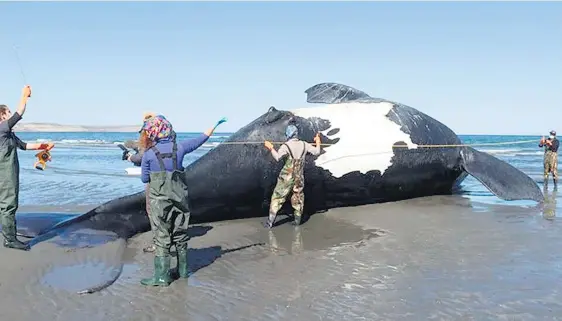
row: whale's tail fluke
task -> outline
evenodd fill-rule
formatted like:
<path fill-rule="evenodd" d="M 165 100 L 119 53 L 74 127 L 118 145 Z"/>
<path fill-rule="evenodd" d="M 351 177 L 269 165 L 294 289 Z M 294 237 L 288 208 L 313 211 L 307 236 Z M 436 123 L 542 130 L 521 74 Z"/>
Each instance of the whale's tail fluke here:
<path fill-rule="evenodd" d="M 505 200 L 531 200 L 541 202 L 544 200 L 543 194 L 535 181 L 523 172 L 509 164 L 491 155 L 476 150 L 470 147 L 462 147 L 461 152 L 464 170 L 481 182 L 485 186 L 494 194 L 498 197 Z"/>

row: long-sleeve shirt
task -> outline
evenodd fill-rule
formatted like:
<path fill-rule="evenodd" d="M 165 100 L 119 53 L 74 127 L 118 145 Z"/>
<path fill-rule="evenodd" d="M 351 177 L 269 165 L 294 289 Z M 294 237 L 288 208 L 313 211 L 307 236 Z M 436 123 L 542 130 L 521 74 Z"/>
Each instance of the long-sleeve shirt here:
<path fill-rule="evenodd" d="M 13 144 L 17 147 L 22 150 L 27 150 L 27 143 L 24 142 L 15 135 L 12 130 L 15 125 L 23 118 L 18 112 L 15 112 L 8 120 L 0 122 L 0 148 L 4 148 Z"/>
<path fill-rule="evenodd" d="M 539 147 L 541 147 L 545 146 L 547 148 L 544 150 L 548 150 L 556 153 L 558 151 L 559 145 L 559 140 L 556 138 L 555 138 L 551 140 L 551 144 L 550 146 L 545 143 L 546 144 L 543 144 L 539 143 Z"/>
<path fill-rule="evenodd" d="M 306 153 L 309 153 L 313 155 L 318 155 L 320 152 L 320 146 L 313 146 L 309 143 L 294 138 L 289 140 L 284 144 L 280 147 L 278 151 L 274 149 L 271 150 L 272 155 L 277 162 L 284 156 L 290 154 L 291 151 L 294 159 L 300 159 L 301 157 L 305 157 Z M 287 145 L 290 149 L 290 153 L 287 147 Z"/>
<path fill-rule="evenodd" d="M 130 160 L 135 166 L 141 166 L 142 159 L 144 152 L 145 151 L 140 150 L 139 152 L 133 155 L 131 155 Z"/>
<path fill-rule="evenodd" d="M 202 133 L 201 135 L 195 138 L 177 142 L 177 170 L 184 170 L 182 163 L 185 155 L 194 151 L 206 142 L 210 137 Z M 141 181 L 147 184 L 150 180 L 150 172 L 158 172 L 162 171 L 158 160 L 153 150 L 148 148 L 143 154 L 141 162 Z M 171 153 L 173 148 L 173 142 L 169 137 L 168 139 L 160 140 L 155 147 L 159 150 L 161 154 Z M 173 172 L 173 161 L 171 157 L 169 158 L 163 158 L 164 170 L 169 172 Z"/>

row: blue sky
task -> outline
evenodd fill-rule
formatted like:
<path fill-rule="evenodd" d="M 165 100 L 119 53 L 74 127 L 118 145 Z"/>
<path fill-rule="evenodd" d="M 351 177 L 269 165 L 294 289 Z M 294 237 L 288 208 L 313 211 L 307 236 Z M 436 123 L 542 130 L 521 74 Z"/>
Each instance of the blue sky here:
<path fill-rule="evenodd" d="M 272 104 L 284 110 L 306 106 L 304 90 L 317 83 L 331 81 L 348 84 L 375 96 L 402 102 L 433 116 L 460 134 L 544 134 L 553 127 L 562 133 L 562 3 L 446 2 L 419 3 L 346 2 L 219 2 L 215 3 L 175 2 L 90 2 L 0 3 L 1 28 L 0 33 L 0 100 L 14 107 L 17 102 L 23 82 L 12 45 L 17 45 L 27 81 L 33 86 L 34 93 L 24 120 L 28 122 L 53 122 L 90 125 L 137 124 L 143 111 L 153 110 L 167 115 L 178 131 L 201 131 L 212 125 L 223 115 L 230 121 L 220 127 L 224 131 L 234 131 L 260 115 Z"/>

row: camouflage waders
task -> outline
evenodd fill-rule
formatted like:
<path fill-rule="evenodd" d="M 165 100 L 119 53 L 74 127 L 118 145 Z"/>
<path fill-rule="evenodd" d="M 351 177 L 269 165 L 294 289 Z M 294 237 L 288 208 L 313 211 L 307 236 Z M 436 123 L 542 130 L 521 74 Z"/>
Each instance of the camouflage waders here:
<path fill-rule="evenodd" d="M 554 184 L 557 185 L 558 178 L 557 171 L 557 153 L 549 150 L 548 149 L 545 151 L 544 158 L 544 185 L 548 184 L 549 173 L 552 171 Z"/>
<path fill-rule="evenodd" d="M 150 173 L 149 194 L 150 209 L 148 213 L 152 224 L 155 249 L 154 270 L 154 277 L 141 280 L 141 284 L 146 285 L 167 286 L 172 282 L 169 272 L 171 256 L 170 251 L 171 246 L 175 244 L 179 277 L 188 278 L 187 255 L 187 244 L 189 237 L 187 233 L 190 215 L 188 203 L 188 192 L 185 174 L 177 169 L 177 146 L 174 138 L 172 153 L 161 154 L 155 146 L 151 148 L 154 152 L 160 164 L 161 171 Z M 162 158 L 172 158 L 174 168 L 173 172 L 166 172 Z"/>
<path fill-rule="evenodd" d="M 2 227 L 2 232 L 4 239 L 4 246 L 11 248 L 23 250 L 29 250 L 29 245 L 19 241 L 16 237 L 16 213 L 18 208 L 19 198 L 19 161 L 17 153 L 17 145 L 12 143 L 0 149 L 0 219 Z"/>
<path fill-rule="evenodd" d="M 304 196 L 303 192 L 304 184 L 304 170 L 306 147 L 303 148 L 303 153 L 299 159 L 295 159 L 291 150 L 287 144 L 286 146 L 289 152 L 289 156 L 286 160 L 284 165 L 278 177 L 277 183 L 272 194 L 269 212 L 269 217 L 266 226 L 270 228 L 273 226 L 277 214 L 283 205 L 289 193 L 292 192 L 291 200 L 291 204 L 294 210 L 294 225 L 300 225 L 304 206 Z"/>

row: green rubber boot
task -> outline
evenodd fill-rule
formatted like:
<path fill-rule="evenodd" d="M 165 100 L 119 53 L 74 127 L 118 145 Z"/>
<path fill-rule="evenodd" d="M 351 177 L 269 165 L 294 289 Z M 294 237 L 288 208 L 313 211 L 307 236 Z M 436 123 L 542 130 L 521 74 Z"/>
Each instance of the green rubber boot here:
<path fill-rule="evenodd" d="M 11 223 L 4 219 L 2 221 L 2 234 L 4 238 L 4 244 L 3 242 L 4 247 L 9 248 L 27 251 L 31 249 L 28 243 L 24 243 L 17 239 L 16 234 L 16 230 L 15 225 L 12 225 L 12 228 L 10 228 L 9 223 Z"/>
<path fill-rule="evenodd" d="M 15 239 L 8 241 L 6 238 L 3 245 L 5 246 L 3 247 L 9 248 L 27 251 L 31 249 L 30 248 L 29 244 L 24 243 L 17 239 L 18 238 L 13 238 Z"/>
<path fill-rule="evenodd" d="M 184 248 L 178 248 L 177 251 L 177 263 L 178 273 L 180 278 L 188 278 L 189 276 L 188 261 L 188 255 L 187 246 Z"/>
<path fill-rule="evenodd" d="M 169 274 L 171 256 L 167 255 L 165 256 L 154 256 L 154 276 L 150 278 L 143 279 L 139 282 L 143 285 L 148 286 L 169 286 L 172 280 Z"/>

